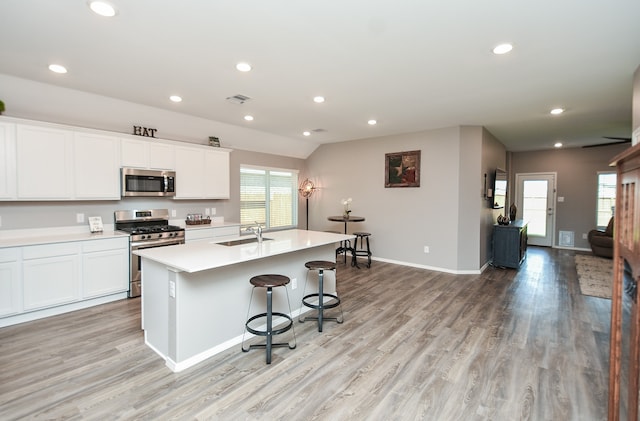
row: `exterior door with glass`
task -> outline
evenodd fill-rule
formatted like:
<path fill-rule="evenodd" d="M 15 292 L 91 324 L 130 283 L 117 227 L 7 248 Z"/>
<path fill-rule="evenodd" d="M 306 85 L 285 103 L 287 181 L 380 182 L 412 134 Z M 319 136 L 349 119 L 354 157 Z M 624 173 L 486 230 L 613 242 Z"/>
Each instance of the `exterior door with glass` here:
<path fill-rule="evenodd" d="M 528 244 L 540 246 L 553 246 L 554 236 L 555 214 L 556 173 L 532 173 L 530 174 L 516 174 L 515 192 L 516 202 L 519 214 L 524 221 L 528 222 Z"/>

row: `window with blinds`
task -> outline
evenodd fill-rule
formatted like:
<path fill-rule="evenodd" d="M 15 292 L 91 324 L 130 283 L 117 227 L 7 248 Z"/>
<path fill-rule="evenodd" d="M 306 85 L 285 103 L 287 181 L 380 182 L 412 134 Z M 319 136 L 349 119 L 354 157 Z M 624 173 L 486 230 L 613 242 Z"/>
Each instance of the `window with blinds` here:
<path fill-rule="evenodd" d="M 599 173 L 598 176 L 597 211 L 597 226 L 600 230 L 606 228 L 610 219 L 614 214 L 616 194 L 616 182 L 617 178 L 616 173 Z"/>
<path fill-rule="evenodd" d="M 288 170 L 251 167 L 240 167 L 240 222 L 243 227 L 253 225 L 257 222 L 263 224 L 266 229 L 276 229 L 295 228 L 297 224 L 297 189 L 298 175 L 296 171 Z"/>

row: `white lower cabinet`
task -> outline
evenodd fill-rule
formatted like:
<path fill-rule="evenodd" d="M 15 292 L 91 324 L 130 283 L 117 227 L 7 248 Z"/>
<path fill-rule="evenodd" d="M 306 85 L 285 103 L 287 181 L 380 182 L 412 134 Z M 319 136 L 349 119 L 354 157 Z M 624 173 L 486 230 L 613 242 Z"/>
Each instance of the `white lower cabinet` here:
<path fill-rule="evenodd" d="M 18 313 L 22 310 L 21 289 L 20 265 L 19 261 L 20 257 L 20 250 L 11 248 L 0 250 L 0 317 Z"/>
<path fill-rule="evenodd" d="M 129 249 L 128 238 L 119 239 L 88 241 L 83 243 L 82 268 L 82 282 L 83 290 L 82 294 L 83 298 L 90 298 L 103 295 L 125 291 L 128 289 L 129 279 Z"/>
<path fill-rule="evenodd" d="M 24 310 L 33 310 L 73 302 L 81 299 L 80 276 L 80 246 L 76 243 L 64 243 L 58 244 L 31 246 L 23 248 L 23 278 L 24 300 Z"/>
<path fill-rule="evenodd" d="M 56 243 L 0 249 L 0 320 L 0 326 L 5 326 L 106 302 L 126 297 L 129 284 L 129 236 L 102 239 Z"/>

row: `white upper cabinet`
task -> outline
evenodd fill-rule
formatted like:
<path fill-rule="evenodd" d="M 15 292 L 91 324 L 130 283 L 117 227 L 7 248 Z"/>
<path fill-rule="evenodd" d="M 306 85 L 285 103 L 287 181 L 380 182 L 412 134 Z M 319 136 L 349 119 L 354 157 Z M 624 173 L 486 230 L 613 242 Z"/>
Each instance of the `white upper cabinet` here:
<path fill-rule="evenodd" d="M 148 169 L 164 169 L 173 170 L 175 167 L 174 153 L 175 155 L 175 147 L 171 144 L 139 139 L 123 138 L 122 143 L 121 166 Z"/>
<path fill-rule="evenodd" d="M 15 129 L 16 125 L 13 123 L 8 123 L 0 122 L 0 199 L 16 199 L 16 177 L 15 136 Z"/>
<path fill-rule="evenodd" d="M 177 146 L 175 155 L 176 161 L 176 194 L 175 199 L 228 199 L 230 194 L 229 175 L 229 150 L 215 149 L 204 146 Z"/>
<path fill-rule="evenodd" d="M 120 198 L 119 170 L 120 158 L 120 139 L 113 136 L 75 132 L 74 137 L 74 187 L 75 198 L 80 199 L 103 200 L 116 200 Z"/>
<path fill-rule="evenodd" d="M 176 171 L 176 199 L 228 199 L 230 195 L 230 149 L 152 138 L 147 138 L 65 125 L 12 118 L 0 117 L 0 201 L 117 200 L 121 199 L 120 184 L 120 167 L 127 167 Z"/>
<path fill-rule="evenodd" d="M 67 200 L 73 197 L 73 136 L 71 131 L 42 126 L 33 126 L 18 124 L 17 129 L 16 159 L 17 175 L 17 199 L 32 200 Z"/>
<path fill-rule="evenodd" d="M 119 199 L 120 195 L 119 181 L 120 141 L 119 137 L 95 132 L 74 131 L 56 127 L 17 124 L 16 137 L 16 158 L 17 200 L 110 200 Z"/>
<path fill-rule="evenodd" d="M 230 155 L 227 151 L 209 150 L 205 152 L 205 162 L 204 193 L 206 198 L 213 198 L 228 199 L 230 196 Z"/>

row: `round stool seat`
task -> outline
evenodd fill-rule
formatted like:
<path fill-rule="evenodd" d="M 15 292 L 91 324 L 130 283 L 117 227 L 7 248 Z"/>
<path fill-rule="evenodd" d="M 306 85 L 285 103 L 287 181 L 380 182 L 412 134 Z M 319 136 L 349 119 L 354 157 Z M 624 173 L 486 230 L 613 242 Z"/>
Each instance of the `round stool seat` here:
<path fill-rule="evenodd" d="M 271 274 L 267 274 L 265 275 L 261 275 L 255 276 L 250 279 L 251 284 L 257 287 L 267 287 L 265 288 L 274 287 L 278 287 L 287 285 L 290 281 L 289 277 L 283 275 Z"/>
<path fill-rule="evenodd" d="M 353 235 L 362 237 L 371 236 L 371 233 L 365 232 L 353 232 Z"/>
<path fill-rule="evenodd" d="M 336 266 L 335 262 L 326 261 L 322 261 L 320 260 L 318 261 L 310 261 L 305 263 L 305 267 L 308 269 L 313 270 L 335 270 Z"/>

